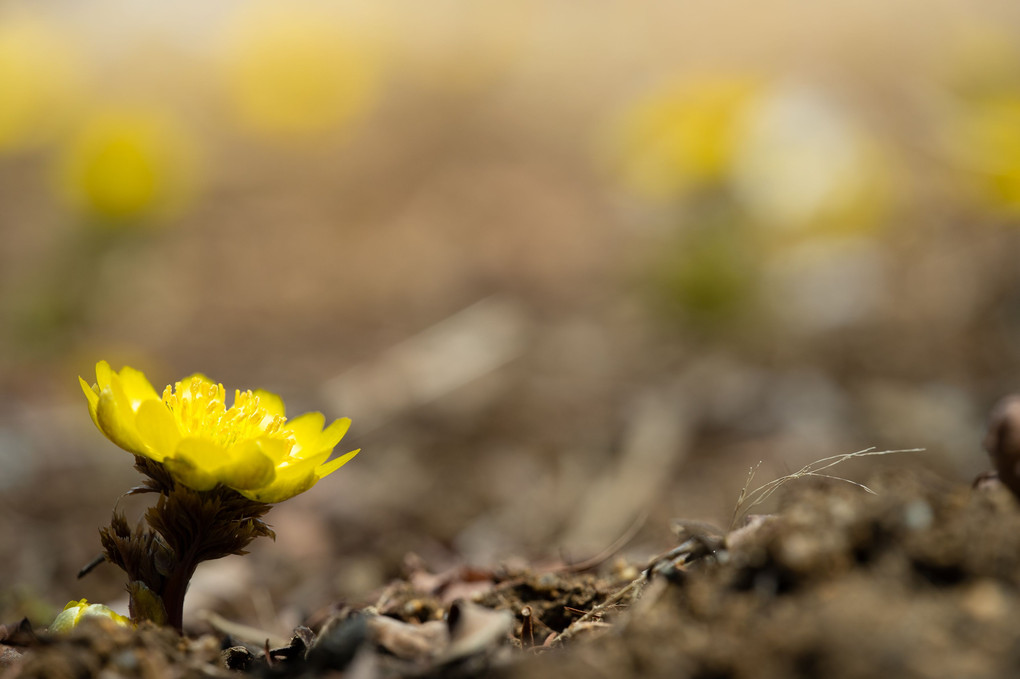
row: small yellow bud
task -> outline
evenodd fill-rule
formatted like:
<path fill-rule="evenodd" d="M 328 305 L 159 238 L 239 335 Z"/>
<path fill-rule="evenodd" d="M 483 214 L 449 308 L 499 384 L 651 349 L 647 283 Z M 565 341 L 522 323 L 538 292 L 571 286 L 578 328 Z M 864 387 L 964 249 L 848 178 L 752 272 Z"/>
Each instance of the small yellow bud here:
<path fill-rule="evenodd" d="M 110 608 L 102 604 L 90 604 L 84 598 L 79 601 L 72 601 L 67 604 L 64 609 L 55 619 L 48 629 L 52 632 L 61 633 L 67 633 L 80 624 L 83 619 L 91 617 L 103 617 L 111 619 L 116 623 L 123 626 L 132 626 L 130 619 L 115 612 Z"/>

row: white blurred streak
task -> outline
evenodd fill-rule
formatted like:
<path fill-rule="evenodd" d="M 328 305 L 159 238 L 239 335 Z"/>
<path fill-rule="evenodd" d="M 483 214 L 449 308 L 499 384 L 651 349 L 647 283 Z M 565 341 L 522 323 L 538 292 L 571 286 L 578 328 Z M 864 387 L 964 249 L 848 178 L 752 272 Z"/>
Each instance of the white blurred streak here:
<path fill-rule="evenodd" d="M 692 415 L 688 402 L 676 387 L 649 389 L 639 394 L 630 405 L 622 448 L 617 464 L 607 469 L 589 486 L 577 507 L 572 524 L 565 534 L 564 545 L 572 556 L 586 556 L 599 550 L 624 533 L 633 521 L 656 502 L 672 481 L 675 473 L 690 451 Z"/>
<path fill-rule="evenodd" d="M 740 197 L 757 216 L 780 227 L 797 228 L 826 210 L 852 200 L 867 180 L 868 160 L 862 133 L 836 104 L 821 94 L 801 86 L 787 86 L 779 88 L 749 111 L 734 167 L 734 182 Z"/>
<path fill-rule="evenodd" d="M 483 376 L 496 370 L 521 354 L 532 329 L 523 309 L 516 302 L 500 297 L 490 297 L 477 302 L 384 352 L 376 358 L 356 366 L 347 372 L 328 381 L 322 387 L 323 396 L 331 403 L 331 410 L 343 413 L 358 422 L 360 431 L 377 426 L 407 410 L 432 402 Z"/>

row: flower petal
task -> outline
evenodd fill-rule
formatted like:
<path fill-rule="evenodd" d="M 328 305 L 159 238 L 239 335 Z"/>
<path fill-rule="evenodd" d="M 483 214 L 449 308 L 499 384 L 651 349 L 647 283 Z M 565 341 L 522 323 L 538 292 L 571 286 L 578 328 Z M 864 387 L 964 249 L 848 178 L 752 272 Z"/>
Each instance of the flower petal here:
<path fill-rule="evenodd" d="M 274 393 L 260 389 L 255 389 L 252 393 L 259 398 L 259 403 L 268 412 L 272 415 L 281 416 L 285 416 L 285 406 L 281 397 Z"/>
<path fill-rule="evenodd" d="M 325 418 L 323 414 L 319 412 L 308 412 L 287 421 L 286 428 L 292 432 L 302 448 L 312 447 L 321 434 L 325 422 Z"/>
<path fill-rule="evenodd" d="M 271 484 L 275 477 L 274 461 L 263 451 L 263 447 L 271 449 L 275 443 L 283 443 L 269 439 L 255 439 L 245 441 L 230 448 L 227 452 L 229 459 L 215 474 L 221 483 L 237 490 L 245 490 L 261 488 Z"/>
<path fill-rule="evenodd" d="M 101 390 L 106 388 L 110 383 L 113 372 L 110 364 L 104 360 L 98 362 L 96 365 L 97 384 Z"/>
<path fill-rule="evenodd" d="M 67 604 L 62 611 L 49 626 L 49 631 L 57 633 L 64 633 L 68 632 L 76 626 L 86 607 L 88 606 L 87 599 L 83 599 L 79 601 L 72 601 Z"/>
<path fill-rule="evenodd" d="M 88 604 L 87 598 L 79 601 L 70 601 L 49 627 L 49 632 L 62 633 L 69 632 L 86 618 L 98 617 L 107 618 L 122 626 L 132 626 L 130 619 L 115 612 L 107 606 L 100 604 Z"/>
<path fill-rule="evenodd" d="M 249 441 L 256 444 L 261 452 L 267 456 L 272 462 L 274 467 L 286 461 L 292 446 L 291 442 L 287 440 L 267 436 L 263 436 Z"/>
<path fill-rule="evenodd" d="M 135 420 L 136 426 L 142 441 L 148 446 L 148 457 L 159 462 L 175 451 L 182 437 L 176 421 L 168 407 L 160 400 L 148 400 L 142 402 L 138 408 Z"/>
<path fill-rule="evenodd" d="M 277 467 L 275 480 L 265 487 L 252 490 L 240 490 L 241 494 L 255 501 L 267 503 L 277 503 L 299 494 L 314 486 L 318 479 L 315 474 L 314 460 L 305 460 L 282 467 Z"/>
<path fill-rule="evenodd" d="M 333 451 L 326 449 L 310 455 L 304 458 L 292 458 L 283 466 L 277 468 L 282 470 L 301 464 L 314 469 L 326 461 Z"/>
<path fill-rule="evenodd" d="M 102 432 L 113 442 L 120 447 L 130 452 L 147 456 L 147 451 L 134 425 L 134 415 L 122 392 L 115 384 L 111 384 L 99 394 L 96 412 L 96 422 Z"/>
<path fill-rule="evenodd" d="M 323 478 L 334 472 L 356 456 L 360 451 L 360 449 L 356 449 L 317 467 L 315 473 L 319 479 Z"/>
<path fill-rule="evenodd" d="M 361 449 L 355 450 L 327 463 L 323 464 L 330 451 L 324 451 L 308 458 L 283 467 L 277 467 L 275 480 L 269 486 L 249 491 L 239 491 L 245 496 L 253 500 L 266 503 L 275 503 L 283 501 L 308 490 L 316 484 L 319 479 L 335 471 L 359 453 Z"/>
<path fill-rule="evenodd" d="M 323 430 L 315 447 L 319 450 L 332 450 L 339 442 L 350 428 L 351 422 L 350 418 L 341 418 L 333 422 Z"/>
<path fill-rule="evenodd" d="M 168 456 L 163 462 L 168 471 L 179 481 L 193 490 L 211 490 L 220 482 L 216 474 L 221 461 L 226 459 L 226 452 L 223 447 L 207 439 L 192 437 L 181 439 L 172 457 Z"/>
<path fill-rule="evenodd" d="M 87 399 L 90 416 L 98 428 L 99 426 L 96 412 L 99 400 L 99 394 L 98 385 L 94 386 L 89 385 L 85 380 L 79 377 L 79 381 L 83 391 Z"/>
<path fill-rule="evenodd" d="M 132 408 L 136 410 L 142 402 L 149 400 L 161 400 L 159 395 L 143 373 L 133 368 L 125 366 L 117 375 L 121 383 L 125 393 L 132 406 Z"/>

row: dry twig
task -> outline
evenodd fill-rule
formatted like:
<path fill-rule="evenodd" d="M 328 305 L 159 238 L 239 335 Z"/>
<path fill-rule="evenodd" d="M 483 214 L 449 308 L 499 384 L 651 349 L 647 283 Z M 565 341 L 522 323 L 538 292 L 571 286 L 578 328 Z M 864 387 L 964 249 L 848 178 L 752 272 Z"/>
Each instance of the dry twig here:
<path fill-rule="evenodd" d="M 643 509 L 637 516 L 625 532 L 607 547 L 594 556 L 575 563 L 565 563 L 563 567 L 557 570 L 572 573 L 578 573 L 595 568 L 605 562 L 630 542 L 637 534 L 644 524 L 648 516 L 648 509 Z"/>

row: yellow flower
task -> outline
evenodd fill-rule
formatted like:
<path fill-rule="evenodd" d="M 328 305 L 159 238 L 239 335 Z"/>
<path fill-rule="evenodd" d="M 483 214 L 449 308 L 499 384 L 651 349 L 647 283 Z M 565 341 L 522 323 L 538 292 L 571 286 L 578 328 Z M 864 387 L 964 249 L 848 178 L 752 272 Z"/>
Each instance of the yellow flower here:
<path fill-rule="evenodd" d="M 225 68 L 229 93 L 242 124 L 257 133 L 284 139 L 312 137 L 347 125 L 368 109 L 374 101 L 378 85 L 377 60 L 370 46 L 343 28 L 343 19 L 306 3 L 257 3 L 246 5 L 238 17 L 228 44 Z"/>
<path fill-rule="evenodd" d="M 731 165 L 738 141 L 736 133 L 749 105 L 760 89 L 759 83 L 747 77 L 715 77 L 689 82 L 657 92 L 634 104 L 626 114 L 616 136 L 624 181 L 635 191 L 651 198 L 673 198 L 693 188 L 703 187 L 723 180 Z"/>
<path fill-rule="evenodd" d="M 79 601 L 70 601 L 49 627 L 50 632 L 63 633 L 68 632 L 77 626 L 86 618 L 99 618 L 104 617 L 112 620 L 116 623 L 123 626 L 131 626 L 132 624 L 129 618 L 118 614 L 108 607 L 102 604 L 89 604 L 86 598 Z"/>
<path fill-rule="evenodd" d="M 83 214 L 114 224 L 165 216 L 186 205 L 193 192 L 198 166 L 193 140 L 178 121 L 162 112 L 127 107 L 121 108 L 109 107 L 90 116 L 62 150 L 57 176 L 58 188 L 68 203 Z"/>
<path fill-rule="evenodd" d="M 1020 90 L 1012 90 L 985 96 L 963 106 L 954 132 L 962 167 L 971 171 L 976 183 L 990 202 L 996 206 L 1015 213 L 1020 210 Z"/>
<path fill-rule="evenodd" d="M 161 397 L 141 372 L 126 366 L 118 374 L 103 360 L 96 365 L 97 384 L 91 386 L 79 377 L 95 425 L 114 443 L 128 451 L 162 464 L 178 482 L 197 491 L 209 490 L 222 484 L 257 502 L 276 503 L 304 492 L 354 457 L 359 449 L 326 462 L 351 423 L 348 418 L 337 420 L 324 429 L 325 417 L 319 412 L 306 413 L 290 420 L 285 417 L 283 401 L 277 395 L 261 390 L 235 391 L 233 405 L 226 407 L 224 387 L 196 374 L 165 388 Z"/>

